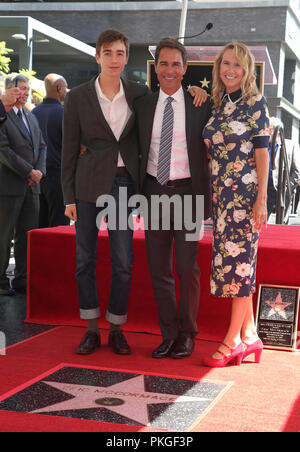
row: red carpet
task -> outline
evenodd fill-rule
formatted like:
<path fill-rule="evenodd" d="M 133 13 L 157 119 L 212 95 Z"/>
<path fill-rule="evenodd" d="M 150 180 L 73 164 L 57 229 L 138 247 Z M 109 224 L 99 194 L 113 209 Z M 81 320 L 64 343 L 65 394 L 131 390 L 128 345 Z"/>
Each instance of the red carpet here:
<path fill-rule="evenodd" d="M 125 373 L 157 375 L 161 378 L 171 377 L 193 381 L 201 380 L 207 383 L 223 385 L 225 389 L 202 415 L 198 417 L 189 430 L 201 432 L 223 431 L 252 432 L 261 431 L 265 432 L 300 431 L 300 399 L 299 395 L 300 381 L 300 354 L 268 350 L 264 351 L 262 363 L 258 365 L 252 363 L 252 357 L 247 358 L 247 362 L 238 367 L 230 366 L 224 369 L 211 369 L 201 366 L 201 360 L 204 355 L 213 351 L 217 347 L 215 343 L 197 340 L 195 351 L 191 358 L 183 360 L 152 360 L 150 351 L 157 345 L 159 338 L 155 335 L 132 333 L 126 334 L 133 349 L 133 355 L 125 357 L 114 355 L 107 346 L 107 331 L 102 332 L 103 346 L 99 351 L 88 357 L 74 355 L 74 350 L 84 332 L 83 328 L 67 327 L 59 327 L 51 331 L 9 348 L 6 356 L 1 356 L 0 379 L 0 432 L 14 431 L 85 431 L 120 432 L 167 431 L 151 426 L 136 426 L 125 423 L 116 423 L 66 417 L 67 412 L 57 415 L 41 414 L 30 414 L 18 411 L 18 405 L 9 411 L 4 409 L 6 402 L 35 384 L 40 386 L 42 400 L 45 383 L 39 383 L 43 376 L 47 376 L 57 369 L 67 366 L 74 369 L 86 369 L 90 372 L 97 372 L 97 369 L 114 370 Z M 27 411 L 33 411 L 38 400 L 30 399 L 31 403 Z M 87 379 L 83 384 L 94 384 Z M 105 386 L 100 381 L 97 386 Z M 140 409 L 137 402 L 136 410 Z M 46 406 L 51 405 L 48 400 Z"/>
<path fill-rule="evenodd" d="M 79 318 L 79 313 L 75 275 L 75 232 L 74 227 L 59 227 L 55 228 L 31 231 L 29 235 L 28 276 L 29 285 L 27 318 L 27 322 L 44 323 L 54 325 L 83 325 Z M 258 254 L 257 284 L 271 284 L 289 286 L 300 286 L 300 228 L 293 226 L 268 225 L 261 233 Z M 154 298 L 148 269 L 143 231 L 139 230 L 134 233 L 134 262 L 132 286 L 129 308 L 128 322 L 125 327 L 129 331 L 147 332 L 159 334 L 156 304 Z M 205 232 L 204 237 L 200 242 L 198 262 L 201 270 L 201 288 L 200 307 L 198 321 L 200 338 L 214 340 L 223 338 L 229 321 L 231 306 L 230 301 L 220 299 L 210 296 L 209 287 L 212 236 L 210 232 Z M 101 232 L 98 248 L 99 259 L 97 268 L 99 301 L 102 313 L 105 313 L 109 292 L 111 275 L 108 238 L 106 232 Z M 100 324 L 104 329 L 107 325 L 102 316 Z M 298 330 L 300 331 L 300 317 Z"/>
<path fill-rule="evenodd" d="M 80 326 L 75 277 L 75 231 L 71 226 L 50 229 L 32 231 L 29 236 L 29 280 L 27 321 L 63 326 L 7 349 L 7 356 L 0 356 L 0 431 L 75 431 L 130 432 L 194 431 L 201 432 L 223 431 L 256 432 L 300 431 L 300 353 L 264 350 L 262 365 L 252 364 L 252 356 L 241 367 L 231 366 L 224 369 L 211 369 L 201 366 L 201 358 L 216 349 L 215 340 L 223 338 L 230 317 L 230 302 L 219 300 L 209 295 L 209 280 L 211 253 L 211 233 L 206 233 L 200 244 L 198 259 L 201 271 L 201 299 L 199 317 L 199 333 L 195 351 L 191 358 L 183 360 L 153 360 L 150 353 L 160 342 L 155 302 L 153 296 L 145 252 L 144 233 L 136 230 L 134 241 L 135 260 L 128 322 L 126 326 L 128 340 L 133 349 L 133 354 L 125 357 L 114 355 L 107 346 L 107 331 L 102 329 L 103 347 L 90 357 L 77 356 L 74 351 L 84 332 Z M 258 258 L 257 283 L 289 286 L 300 286 L 300 229 L 295 227 L 269 226 L 261 235 Z M 143 421 L 145 414 L 138 414 L 140 409 L 137 402 L 136 412 L 125 418 L 121 414 L 125 402 L 122 398 L 139 393 L 130 389 L 136 383 L 140 389 L 143 380 L 146 388 L 141 397 L 149 397 L 149 391 L 163 397 L 192 395 L 171 389 L 178 386 L 198 388 L 199 384 L 215 394 L 211 398 L 203 396 L 206 404 L 201 409 L 199 393 L 191 394 L 197 398 L 186 405 L 175 402 L 167 408 L 172 413 L 178 409 L 188 411 L 175 413 L 175 418 L 184 420 L 183 424 L 163 424 L 165 403 L 152 403 L 149 409 L 149 423 Z M 99 242 L 99 262 L 97 267 L 101 310 L 105 312 L 109 292 L 110 272 L 109 245 L 106 234 L 102 233 Z M 48 413 L 52 405 L 73 403 L 75 391 L 97 392 L 97 408 L 62 409 L 58 412 Z M 112 380 L 107 387 L 104 382 L 108 371 Z M 116 404 L 115 409 L 103 408 L 103 403 Z M 189 410 L 197 405 L 193 421 Z M 107 396 L 114 380 L 115 392 Z M 82 389 L 78 388 L 75 383 L 78 375 Z M 55 400 L 50 403 L 47 398 L 51 392 Z M 101 318 L 101 327 L 105 328 L 108 324 Z M 28 410 L 19 408 L 29 403 Z M 64 374 L 69 375 L 66 381 L 61 379 Z M 47 414 L 37 413 L 46 409 Z M 128 379 L 128 390 L 124 385 Z M 103 413 L 111 413 L 107 418 Z"/>

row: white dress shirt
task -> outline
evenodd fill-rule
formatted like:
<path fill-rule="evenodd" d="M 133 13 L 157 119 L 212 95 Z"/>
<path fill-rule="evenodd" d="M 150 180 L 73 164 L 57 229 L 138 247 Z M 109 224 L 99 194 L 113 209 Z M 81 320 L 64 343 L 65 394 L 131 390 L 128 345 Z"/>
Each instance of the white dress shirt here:
<path fill-rule="evenodd" d="M 127 103 L 122 82 L 120 80 L 120 91 L 116 95 L 112 101 L 108 99 L 102 91 L 99 82 L 99 76 L 95 82 L 95 86 L 97 95 L 100 105 L 102 111 L 105 118 L 117 140 L 119 139 L 132 113 Z M 119 152 L 118 159 L 118 167 L 123 167 L 125 166 L 120 154 Z"/>
<path fill-rule="evenodd" d="M 174 100 L 171 105 L 172 105 L 174 113 L 174 122 L 172 148 L 171 155 L 170 180 L 182 179 L 191 177 L 189 163 L 186 139 L 186 130 L 185 101 L 182 86 L 178 91 L 171 96 Z M 160 89 L 160 91 L 154 118 L 151 141 L 148 159 L 147 173 L 155 177 L 157 176 L 157 168 L 160 144 L 163 115 L 166 104 L 166 100 L 169 96 Z"/>

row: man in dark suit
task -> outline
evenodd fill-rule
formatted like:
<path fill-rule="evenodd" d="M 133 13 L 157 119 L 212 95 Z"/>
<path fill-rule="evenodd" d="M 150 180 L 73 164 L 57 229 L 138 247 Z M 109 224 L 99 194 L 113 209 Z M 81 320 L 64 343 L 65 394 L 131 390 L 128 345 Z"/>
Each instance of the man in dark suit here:
<path fill-rule="evenodd" d="M 101 68 L 101 74 L 89 82 L 73 89 L 66 96 L 64 109 L 62 167 L 62 184 L 67 217 L 76 222 L 76 252 L 77 260 L 76 275 L 81 318 L 87 320 L 88 329 L 77 349 L 77 354 L 90 354 L 100 345 L 98 321 L 100 314 L 97 291 L 96 270 L 98 229 L 95 222 L 101 208 L 95 206 L 99 195 L 110 194 L 116 202 L 118 213 L 119 189 L 125 187 L 129 198 L 138 187 L 139 171 L 139 160 L 135 127 L 135 114 L 132 108 L 133 101 L 147 93 L 148 87 L 122 79 L 121 74 L 128 60 L 129 44 L 127 37 L 115 30 L 107 30 L 99 36 L 96 46 L 96 59 Z M 109 344 L 115 353 L 125 355 L 132 352 L 120 328 L 126 322 L 133 256 L 132 233 L 130 229 L 122 230 L 109 229 L 109 235 L 111 252 L 112 276 L 110 297 L 106 317 L 111 326 L 109 337 Z"/>
<path fill-rule="evenodd" d="M 39 197 L 39 183 L 46 171 L 46 146 L 36 119 L 33 115 L 23 108 L 29 96 L 29 83 L 26 77 L 19 75 L 14 82 L 20 90 L 20 95 L 15 106 L 7 113 L 7 118 L 0 130 L 0 295 L 14 295 L 14 289 L 22 291 L 26 290 L 27 268 L 27 231 L 38 227 Z M 14 238 L 15 273 L 11 289 L 6 271 L 9 262 L 11 239 Z"/>
<path fill-rule="evenodd" d="M 0 96 L 0 126 L 4 123 L 7 117 L 6 113 L 15 105 L 18 98 L 20 94 L 20 90 L 19 89 L 15 87 L 14 88 L 10 87 L 12 88 L 7 89 L 4 95 Z"/>
<path fill-rule="evenodd" d="M 199 108 L 194 107 L 192 99 L 182 87 L 181 82 L 187 68 L 187 59 L 185 47 L 175 39 L 167 38 L 158 43 L 155 58 L 155 68 L 160 85 L 160 91 L 138 99 L 135 103 L 139 132 L 139 140 L 141 155 L 141 175 L 140 182 L 148 201 L 148 227 L 145 232 L 149 266 L 154 292 L 158 307 L 159 321 L 163 339 L 162 344 L 151 354 L 155 358 L 163 358 L 170 355 L 174 358 L 183 358 L 191 355 L 194 347 L 194 338 L 197 333 L 197 318 L 200 294 L 199 271 L 197 260 L 199 235 L 192 240 L 187 239 L 188 230 L 185 220 L 187 197 L 192 201 L 190 212 L 194 222 L 196 214 L 196 195 L 202 195 L 205 199 L 205 219 L 210 215 L 210 192 L 208 162 L 202 137 L 202 131 L 210 116 L 210 107 L 207 101 Z M 164 196 L 167 203 L 175 194 L 180 203 L 166 214 L 154 212 L 154 207 L 151 203 L 154 198 Z M 173 272 L 173 249 L 174 243 L 176 252 L 176 267 L 180 282 L 179 316 L 177 312 L 177 305 Z M 167 215 L 170 224 L 167 228 L 162 226 Z M 158 227 L 153 227 L 152 220 L 156 214 Z M 181 226 L 175 225 L 179 215 Z M 200 224 L 203 217 L 196 219 Z"/>
<path fill-rule="evenodd" d="M 44 79 L 46 95 L 42 103 L 32 110 L 32 112 L 38 120 L 44 138 L 47 145 L 47 161 L 46 165 L 47 175 L 41 182 L 39 225 L 40 228 L 54 227 L 61 225 L 69 225 L 70 221 L 65 215 L 65 210 L 61 185 L 61 163 L 62 141 L 62 130 L 63 108 L 62 104 L 67 92 L 67 82 L 61 75 L 50 73 Z"/>

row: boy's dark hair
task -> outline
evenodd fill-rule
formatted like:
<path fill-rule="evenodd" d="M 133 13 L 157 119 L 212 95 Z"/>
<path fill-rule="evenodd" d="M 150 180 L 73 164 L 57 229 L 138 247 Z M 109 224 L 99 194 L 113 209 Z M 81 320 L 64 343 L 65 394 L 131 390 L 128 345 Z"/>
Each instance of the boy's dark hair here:
<path fill-rule="evenodd" d="M 158 62 L 160 53 L 163 48 L 167 48 L 176 49 L 180 51 L 182 55 L 183 65 L 185 66 L 187 63 L 187 53 L 185 48 L 183 44 L 180 43 L 177 39 L 169 37 L 162 39 L 158 44 L 156 49 L 155 58 L 155 63 L 157 66 Z"/>
<path fill-rule="evenodd" d="M 100 51 L 102 46 L 105 44 L 109 44 L 116 41 L 122 41 L 124 44 L 126 48 L 126 54 L 128 57 L 129 53 L 129 46 L 130 48 L 129 40 L 126 35 L 125 35 L 121 32 L 117 30 L 112 29 L 108 29 L 100 34 L 97 40 L 96 45 L 96 52 L 99 56 L 100 55 Z"/>

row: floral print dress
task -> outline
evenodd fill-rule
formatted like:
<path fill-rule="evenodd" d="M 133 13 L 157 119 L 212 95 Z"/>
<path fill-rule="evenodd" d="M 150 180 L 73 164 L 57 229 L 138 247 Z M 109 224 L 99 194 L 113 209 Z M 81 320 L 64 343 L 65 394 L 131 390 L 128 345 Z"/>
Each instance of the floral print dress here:
<path fill-rule="evenodd" d="M 256 262 L 259 233 L 254 231 L 252 225 L 253 209 L 257 193 L 257 174 L 253 158 L 255 148 L 268 147 L 269 137 L 265 130 L 269 124 L 266 100 L 260 94 L 247 99 L 242 99 L 240 90 L 229 95 L 224 95 L 221 107 L 217 110 L 213 109 L 211 117 L 204 131 L 204 139 L 208 139 L 210 143 L 209 153 L 211 160 L 211 165 L 214 233 L 213 238 L 213 247 L 211 281 L 211 294 L 220 297 L 246 297 L 255 292 Z"/>

